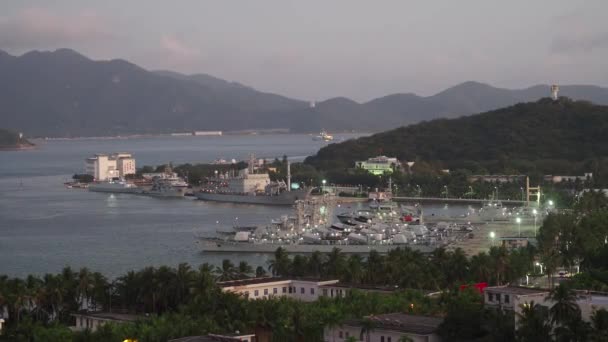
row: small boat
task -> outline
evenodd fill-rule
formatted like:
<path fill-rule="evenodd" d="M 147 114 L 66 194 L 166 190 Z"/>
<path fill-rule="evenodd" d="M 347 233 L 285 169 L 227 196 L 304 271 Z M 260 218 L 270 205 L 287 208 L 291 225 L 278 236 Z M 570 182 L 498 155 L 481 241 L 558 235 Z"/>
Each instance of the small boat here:
<path fill-rule="evenodd" d="M 333 136 L 329 134 L 324 130 L 323 130 L 318 134 L 320 135 L 313 136 L 312 140 L 313 139 L 315 141 L 331 141 L 335 138 Z"/>

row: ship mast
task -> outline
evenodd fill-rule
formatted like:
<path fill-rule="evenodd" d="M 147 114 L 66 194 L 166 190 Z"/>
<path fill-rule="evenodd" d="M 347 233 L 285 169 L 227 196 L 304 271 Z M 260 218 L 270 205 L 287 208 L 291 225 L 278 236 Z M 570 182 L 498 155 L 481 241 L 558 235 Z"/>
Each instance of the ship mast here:
<path fill-rule="evenodd" d="M 291 178 L 290 163 L 288 159 L 287 162 L 287 191 L 290 192 L 291 190 Z"/>

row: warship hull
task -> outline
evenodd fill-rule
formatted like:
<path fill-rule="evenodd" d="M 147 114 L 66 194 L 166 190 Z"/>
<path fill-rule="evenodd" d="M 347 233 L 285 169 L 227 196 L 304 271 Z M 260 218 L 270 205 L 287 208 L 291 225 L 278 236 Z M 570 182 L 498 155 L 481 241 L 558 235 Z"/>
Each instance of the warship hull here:
<path fill-rule="evenodd" d="M 284 192 L 278 195 L 273 196 L 263 195 L 248 195 L 228 194 L 201 192 L 195 194 L 198 200 L 221 202 L 266 205 L 280 205 L 289 206 L 294 204 L 296 200 L 301 200 L 306 199 L 308 192 L 306 191 L 292 191 L 290 192 Z"/>

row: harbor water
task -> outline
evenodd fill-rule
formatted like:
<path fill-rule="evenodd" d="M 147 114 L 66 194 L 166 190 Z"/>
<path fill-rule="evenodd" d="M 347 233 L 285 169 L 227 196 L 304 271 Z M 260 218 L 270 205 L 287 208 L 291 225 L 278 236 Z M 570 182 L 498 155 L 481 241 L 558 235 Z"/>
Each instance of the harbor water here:
<path fill-rule="evenodd" d="M 196 201 L 191 199 L 163 199 L 124 194 L 95 193 L 77 189 L 67 189 L 63 184 L 75 173 L 84 172 L 84 158 L 96 153 L 113 152 L 132 152 L 139 165 L 156 165 L 169 162 L 176 164 L 185 163 L 210 162 L 218 158 L 243 160 L 252 152 L 258 157 L 273 158 L 287 155 L 297 160 L 314 153 L 327 143 L 313 140 L 307 135 L 249 135 L 243 136 L 195 137 L 155 137 L 124 139 L 72 140 L 40 141 L 37 149 L 26 151 L 0 151 L 0 261 L 0 274 L 19 276 L 57 272 L 67 265 L 74 268 L 85 267 L 113 277 L 130 270 L 149 266 L 166 265 L 175 266 L 182 261 L 197 265 L 206 262 L 216 264 L 226 257 L 237 263 L 243 259 L 254 265 L 267 265 L 267 256 L 246 254 L 202 254 L 197 246 L 195 234 L 229 228 L 236 224 L 248 225 L 269 223 L 270 219 L 291 213 L 291 208 Z M 440 205 L 425 207 L 425 214 L 455 214 L 466 211 L 466 207 L 446 207 Z M 356 135 L 338 135 L 337 139 L 349 139 Z"/>

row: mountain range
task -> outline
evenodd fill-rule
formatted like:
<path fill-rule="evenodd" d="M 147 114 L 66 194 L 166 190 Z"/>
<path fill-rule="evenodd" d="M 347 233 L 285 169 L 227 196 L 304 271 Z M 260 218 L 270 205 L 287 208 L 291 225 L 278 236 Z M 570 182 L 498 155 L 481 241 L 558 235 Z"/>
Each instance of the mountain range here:
<path fill-rule="evenodd" d="M 124 60 L 94 61 L 68 48 L 52 51 L 32 51 L 19 56 L 14 56 L 0 50 L 0 126 L 23 132 L 28 136 L 70 137 L 77 136 L 104 136 L 134 134 L 150 134 L 202 130 L 221 130 L 225 131 L 287 128 L 294 132 L 317 132 L 322 129 L 333 131 L 379 131 L 439 118 L 453 118 L 499 108 L 521 102 L 533 101 L 549 94 L 549 86 L 542 85 L 516 90 L 497 88 L 486 84 L 469 81 L 447 89 L 433 96 L 424 97 L 413 94 L 394 94 L 361 103 L 342 97 L 328 99 L 311 106 L 310 102 L 260 91 L 248 86 L 204 74 L 186 75 L 170 71 L 150 71 Z M 585 85 L 561 85 L 560 95 L 601 104 L 608 104 L 608 88 Z"/>

